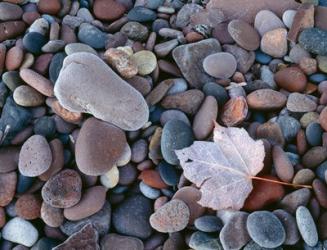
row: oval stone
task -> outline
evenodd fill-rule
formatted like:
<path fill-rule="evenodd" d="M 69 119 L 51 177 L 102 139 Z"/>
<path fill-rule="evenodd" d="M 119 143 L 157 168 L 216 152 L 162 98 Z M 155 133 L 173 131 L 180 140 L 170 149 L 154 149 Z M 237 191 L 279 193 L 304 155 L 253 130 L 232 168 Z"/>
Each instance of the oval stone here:
<path fill-rule="evenodd" d="M 1 4 L 0 2 L 0 20 L 2 21 L 17 20 L 21 18 L 23 14 L 23 10 L 22 9 L 19 5 L 11 3 L 2 2 Z"/>
<path fill-rule="evenodd" d="M 19 105 L 26 107 L 32 107 L 39 106 L 44 103 L 45 97 L 42 95 L 33 88 L 26 85 L 23 85 L 16 88 L 13 95 L 14 101 Z"/>
<path fill-rule="evenodd" d="M 153 72 L 157 66 L 157 60 L 155 54 L 150 51 L 145 50 L 141 50 L 132 55 L 131 60 L 137 65 L 138 71 L 139 74 L 145 76 L 143 75 L 147 75 Z"/>
<path fill-rule="evenodd" d="M 291 92 L 301 92 L 305 90 L 307 83 L 307 79 L 304 73 L 297 67 L 293 66 L 291 67 L 285 68 L 278 71 L 275 75 L 274 79 L 279 87 Z"/>
<path fill-rule="evenodd" d="M 307 112 L 311 112 L 316 110 L 317 106 L 316 102 L 314 101 L 306 95 L 305 94 L 295 93 L 291 93 L 288 97 L 286 106 L 289 111 L 294 112 L 298 112 L 302 113 Z"/>
<path fill-rule="evenodd" d="M 280 109 L 285 106 L 287 99 L 285 95 L 277 91 L 269 89 L 260 89 L 255 91 L 254 91 L 247 96 L 247 101 L 249 108 L 259 110 L 269 110 Z"/>
<path fill-rule="evenodd" d="M 318 234 L 316 226 L 312 216 L 310 212 L 306 207 L 302 206 L 301 206 L 297 208 L 296 213 L 296 220 L 299 231 L 305 243 L 312 247 L 314 247 L 318 242 Z"/>
<path fill-rule="evenodd" d="M 26 176 L 31 177 L 39 176 L 48 170 L 51 164 L 52 160 L 52 155 L 50 147 L 47 141 L 43 136 L 39 135 L 33 135 L 24 143 L 20 152 L 18 165 L 20 173 Z"/>
<path fill-rule="evenodd" d="M 117 161 L 118 161 L 124 150 L 127 142 L 124 132 L 120 129 L 112 125 L 94 118 L 90 118 L 85 121 L 79 133 L 75 147 L 76 163 L 80 171 L 88 175 L 95 176 L 104 174 L 110 170 Z"/>
<path fill-rule="evenodd" d="M 225 79 L 230 78 L 235 72 L 237 67 L 237 63 L 235 58 L 232 54 L 225 52 L 221 52 L 213 54 L 212 54 L 206 57 L 203 62 L 203 67 L 206 73 L 216 78 L 220 78 Z"/>
<path fill-rule="evenodd" d="M 39 54 L 42 52 L 41 49 L 47 42 L 47 38 L 43 35 L 37 32 L 30 32 L 26 34 L 23 39 L 23 45 L 25 49 L 34 54 Z"/>
<path fill-rule="evenodd" d="M 260 38 L 258 33 L 251 25 L 244 21 L 240 19 L 235 19 L 237 20 L 232 20 L 228 25 L 228 31 L 231 36 L 238 45 L 243 48 L 247 50 L 256 50 L 259 46 L 260 42 Z"/>
<path fill-rule="evenodd" d="M 266 32 L 279 28 L 283 28 L 284 26 L 283 22 L 280 19 L 275 13 L 269 10 L 262 10 L 258 12 L 255 17 L 254 26 L 262 37 Z"/>
<path fill-rule="evenodd" d="M 142 95 L 136 90 L 123 80 L 107 65 L 98 57 L 90 53 L 82 52 L 75 53 L 65 58 L 62 69 L 55 85 L 55 94 L 62 106 L 67 109 L 74 112 L 82 112 L 89 113 L 100 119 L 113 124 L 125 130 L 136 130 L 142 127 L 148 121 L 149 113 L 148 107 Z"/>
<path fill-rule="evenodd" d="M 273 57 L 280 58 L 286 55 L 288 47 L 287 44 L 287 30 L 283 28 L 279 28 L 266 32 L 261 39 L 261 43 L 260 47 L 263 52 Z"/>
<path fill-rule="evenodd" d="M 169 163 L 173 165 L 177 165 L 179 161 L 175 153 L 175 150 L 182 149 L 189 146 L 193 143 L 193 136 L 192 129 L 185 123 L 181 121 L 177 120 L 171 120 L 165 124 L 162 134 L 161 139 L 161 151 L 164 159 Z"/>
<path fill-rule="evenodd" d="M 82 181 L 80 175 L 75 171 L 70 169 L 66 169 L 53 176 L 46 182 L 41 191 L 42 197 L 45 202 L 53 207 L 58 208 L 66 208 L 71 207 L 75 205 L 80 201 L 81 197 L 82 185 Z"/>
<path fill-rule="evenodd" d="M 79 203 L 72 207 L 64 209 L 64 215 L 66 219 L 73 221 L 83 219 L 92 215 L 100 211 L 104 204 L 106 199 L 106 189 L 102 186 L 95 186 L 86 190 L 81 199 Z"/>

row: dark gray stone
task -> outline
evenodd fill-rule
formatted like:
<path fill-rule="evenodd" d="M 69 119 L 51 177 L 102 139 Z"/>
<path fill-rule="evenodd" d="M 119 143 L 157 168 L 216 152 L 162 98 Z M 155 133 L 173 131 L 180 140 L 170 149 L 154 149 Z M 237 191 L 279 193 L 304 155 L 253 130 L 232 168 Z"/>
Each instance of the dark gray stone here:
<path fill-rule="evenodd" d="M 142 6 L 137 6 L 130 10 L 127 16 L 128 20 L 132 21 L 141 22 L 146 22 L 153 21 L 156 19 L 157 15 L 153 10 L 146 8 Z"/>
<path fill-rule="evenodd" d="M 84 23 L 80 25 L 78 33 L 78 39 L 82 42 L 94 48 L 95 49 L 101 49 L 105 47 L 105 42 L 107 38 L 107 35 L 96 27 L 92 25 L 87 23 Z"/>
<path fill-rule="evenodd" d="M 327 31 L 317 28 L 308 28 L 301 32 L 298 39 L 300 45 L 306 50 L 314 54 L 323 55 L 327 55 Z"/>

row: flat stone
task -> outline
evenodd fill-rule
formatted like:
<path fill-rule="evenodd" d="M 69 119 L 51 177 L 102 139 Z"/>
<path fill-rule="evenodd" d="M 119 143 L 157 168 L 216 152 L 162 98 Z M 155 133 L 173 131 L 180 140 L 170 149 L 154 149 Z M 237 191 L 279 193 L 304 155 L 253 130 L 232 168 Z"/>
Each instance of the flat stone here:
<path fill-rule="evenodd" d="M 286 27 L 290 29 L 292 25 L 294 18 L 296 14 L 296 10 L 286 10 L 283 14 L 282 18 L 283 22 L 284 23 Z"/>
<path fill-rule="evenodd" d="M 286 233 L 284 228 L 282 224 L 278 218 L 272 213 L 267 211 L 257 211 L 249 215 L 246 223 L 248 232 L 250 236 L 256 243 L 262 247 L 270 248 L 274 248 L 279 246 L 283 244 L 286 238 Z"/>
<path fill-rule="evenodd" d="M 3 207 L 7 206 L 13 199 L 15 194 L 17 182 L 17 175 L 15 171 L 13 172 L 12 172 L 0 174 L 0 206 Z"/>
<path fill-rule="evenodd" d="M 311 194 L 310 190 L 306 188 L 301 188 L 301 189 L 294 191 L 286 195 L 280 202 L 280 206 L 288 212 L 292 214 L 294 214 L 296 210 L 299 206 L 306 206 L 309 201 Z"/>
<path fill-rule="evenodd" d="M 15 204 L 15 210 L 18 216 L 21 218 L 28 220 L 32 220 L 36 219 L 40 217 L 40 213 L 42 201 L 40 197 L 38 195 L 32 194 L 25 194 L 20 197 L 17 200 Z"/>
<path fill-rule="evenodd" d="M 22 21 L 6 21 L 8 22 L 4 22 L 0 23 L 0 42 L 2 42 L 9 39 L 12 39 L 20 35 L 25 32 L 26 26 L 26 24 Z"/>
<path fill-rule="evenodd" d="M 270 121 L 267 122 L 262 124 L 257 127 L 256 134 L 257 138 L 262 138 L 266 139 L 273 145 L 281 145 L 283 146 L 285 142 L 285 139 L 283 135 L 280 127 L 278 123 Z"/>
<path fill-rule="evenodd" d="M 122 27 L 120 31 L 124 34 L 127 35 L 128 38 L 137 41 L 141 41 L 141 42 L 145 41 L 148 37 L 149 36 L 149 32 L 148 28 L 140 23 L 136 22 L 128 22 Z"/>
<path fill-rule="evenodd" d="M 202 91 L 196 89 L 192 89 L 184 92 L 183 92 L 173 95 L 166 96 L 161 102 L 161 104 L 164 108 L 169 109 L 178 109 L 182 111 L 187 114 L 192 115 L 196 114 L 204 98 L 204 95 Z"/>
<path fill-rule="evenodd" d="M 226 79 L 231 77 L 235 72 L 236 71 L 237 63 L 235 58 L 232 54 L 225 52 L 221 52 L 213 54 L 212 54 L 206 57 L 203 62 L 203 68 L 206 73 L 213 77 L 218 78 Z"/>
<path fill-rule="evenodd" d="M 300 239 L 299 230 L 298 232 L 296 221 L 294 217 L 289 213 L 284 210 L 280 209 L 272 211 L 274 212 L 275 217 L 276 215 L 283 225 L 286 233 L 286 238 L 284 244 L 287 245 L 293 245 L 297 243 Z"/>
<path fill-rule="evenodd" d="M 269 89 L 260 89 L 250 93 L 247 97 L 247 102 L 249 106 L 249 108 L 259 110 L 269 110 L 280 109 L 285 106 L 287 100 L 285 95 L 277 91 Z"/>
<path fill-rule="evenodd" d="M 53 207 L 58 208 L 66 208 L 71 207 L 75 205 L 80 201 L 81 197 L 82 181 L 80 175 L 75 171 L 70 169 L 66 169 L 51 177 L 45 184 L 42 189 L 42 197 L 45 202 Z"/>
<path fill-rule="evenodd" d="M 99 237 L 97 230 L 91 225 L 93 224 L 87 224 L 79 231 L 70 236 L 70 237 L 61 244 L 51 249 L 56 250 L 77 249 L 90 249 L 99 250 L 100 248 L 98 243 Z"/>
<path fill-rule="evenodd" d="M 138 74 L 143 75 L 141 76 L 147 75 L 153 72 L 157 66 L 157 60 L 155 55 L 151 51 L 143 50 L 142 50 L 137 52 L 131 56 L 131 60 L 137 65 L 138 70 Z"/>
<path fill-rule="evenodd" d="M 291 116 L 283 115 L 278 117 L 277 122 L 279 125 L 282 131 L 284 138 L 289 142 L 293 140 L 297 135 L 301 127 L 300 122 L 296 119 Z"/>
<path fill-rule="evenodd" d="M 191 236 L 189 242 L 189 246 L 193 249 L 198 249 L 223 250 L 223 248 L 220 242 L 218 237 L 199 231 L 195 231 Z"/>
<path fill-rule="evenodd" d="M 58 0 L 39 0 L 38 3 L 38 10 L 42 13 L 50 14 L 55 15 L 60 11 L 61 7 L 61 2 Z"/>
<path fill-rule="evenodd" d="M 297 9 L 299 5 L 298 3 L 292 0 L 278 0 L 274 1 L 264 0 L 232 0 L 234 1 L 226 0 L 211 0 L 207 6 L 207 8 L 218 8 L 222 10 L 226 17 L 230 20 L 236 19 L 240 18 L 249 23 L 253 23 L 256 15 L 259 11 L 264 10 L 269 10 L 281 17 L 284 12 L 289 9 Z"/>
<path fill-rule="evenodd" d="M 312 170 L 308 169 L 300 169 L 295 175 L 293 179 L 293 183 L 295 184 L 310 185 L 315 177 L 315 173 Z"/>
<path fill-rule="evenodd" d="M 189 221 L 190 213 L 189 209 L 185 202 L 175 199 L 161 206 L 155 213 L 151 215 L 150 219 L 150 223 L 153 228 L 160 232 L 169 233 L 180 231 L 184 229 L 187 225 Z"/>
<path fill-rule="evenodd" d="M 14 101 L 19 105 L 26 107 L 34 107 L 39 106 L 43 104 L 45 100 L 44 96 L 42 95 L 33 88 L 29 86 L 25 85 L 23 85 L 16 88 L 13 95 Z"/>
<path fill-rule="evenodd" d="M 214 96 L 216 99 L 220 107 L 224 105 L 227 101 L 229 98 L 228 94 L 224 87 L 214 82 L 209 82 L 205 84 L 204 84 L 202 88 L 203 93 L 207 96 Z"/>
<path fill-rule="evenodd" d="M 293 166 L 291 162 L 286 154 L 280 146 L 274 146 L 272 150 L 272 155 L 274 167 L 275 170 L 277 175 L 279 178 L 280 179 L 285 182 L 290 182 L 293 178 L 294 174 L 294 170 Z"/>
<path fill-rule="evenodd" d="M 279 87 L 291 92 L 303 92 L 306 87 L 307 83 L 307 79 L 305 75 L 300 68 L 296 67 L 297 66 L 294 66 L 286 68 L 280 70 L 276 73 L 274 78 L 276 82 Z"/>
<path fill-rule="evenodd" d="M 42 174 L 49 169 L 52 161 L 52 155 L 50 147 L 48 143 L 44 137 L 40 135 L 34 135 L 28 139 L 23 145 L 19 157 L 19 162 L 18 164 L 19 170 L 24 176 L 34 177 Z"/>
<path fill-rule="evenodd" d="M 193 142 L 193 133 L 191 128 L 185 123 L 181 121 L 177 120 L 171 120 L 165 124 L 162 134 L 161 139 L 161 151 L 164 159 L 169 163 L 173 165 L 177 165 L 179 161 L 174 151 L 180 149 L 190 146 Z"/>
<path fill-rule="evenodd" d="M 195 228 L 203 232 L 208 232 L 208 233 L 212 232 L 216 232 L 221 230 L 223 226 L 222 222 L 217 216 L 211 215 L 207 215 L 197 218 L 194 222 L 194 226 L 197 227 Z"/>
<path fill-rule="evenodd" d="M 37 240 L 39 235 L 37 230 L 33 225 L 33 224 L 21 218 L 17 217 L 16 217 L 8 221 L 8 222 L 2 230 L 2 237 L 6 240 L 23 245 L 27 247 L 31 247 Z"/>
<path fill-rule="evenodd" d="M 288 97 L 286 106 L 289 111 L 294 112 L 311 112 L 316 110 L 317 106 L 316 102 L 315 102 L 310 98 L 304 94 L 296 93 L 291 93 Z"/>
<path fill-rule="evenodd" d="M 82 23 L 79 27 L 78 36 L 79 40 L 84 43 L 90 46 L 95 49 L 101 49 L 105 47 L 106 35 L 106 34 L 96 27 L 90 24 L 86 23 Z"/>
<path fill-rule="evenodd" d="M 105 21 L 112 21 L 120 18 L 124 13 L 126 9 L 126 7 L 122 4 L 117 1 L 113 0 L 97 0 L 94 2 L 93 9 L 94 15 L 99 19 Z"/>
<path fill-rule="evenodd" d="M 18 5 L 11 3 L 3 2 L 1 3 L 0 4 L 0 20 L 3 21 L 17 20 L 21 18 L 23 14 L 23 12 L 22 8 Z"/>
<path fill-rule="evenodd" d="M 148 8 L 141 6 L 136 6 L 129 11 L 127 15 L 128 20 L 132 21 L 141 22 L 147 22 L 154 21 L 157 17 L 157 16 L 156 12 Z"/>
<path fill-rule="evenodd" d="M 299 231 L 305 243 L 312 247 L 314 247 L 318 242 L 318 234 L 316 226 L 314 221 L 310 212 L 306 207 L 302 206 L 301 206 L 297 208 L 296 213 L 296 220 Z"/>
<path fill-rule="evenodd" d="M 114 165 L 109 171 L 104 174 L 100 176 L 100 181 L 102 185 L 109 189 L 113 188 L 118 184 L 119 180 L 119 172 L 118 168 Z"/>
<path fill-rule="evenodd" d="M 43 35 L 39 33 L 35 32 L 30 32 L 26 34 L 23 39 L 23 45 L 25 49 L 34 54 L 39 54 L 43 51 L 41 49 L 47 42 L 47 38 Z"/>
<path fill-rule="evenodd" d="M 324 42 L 327 38 L 327 31 L 317 28 L 310 28 L 301 32 L 301 33 L 298 40 L 299 40 L 299 44 L 306 50 L 311 53 L 319 55 L 327 55 L 327 44 Z"/>
<path fill-rule="evenodd" d="M 311 58 L 311 56 L 309 52 L 304 49 L 298 44 L 297 44 L 291 48 L 289 54 L 289 56 L 292 62 L 295 63 L 299 64 L 303 58 Z"/>
<path fill-rule="evenodd" d="M 262 37 L 263 35 L 269 31 L 280 28 L 284 28 L 284 25 L 280 18 L 273 12 L 269 10 L 262 10 L 258 12 L 255 17 L 254 26 Z"/>
<path fill-rule="evenodd" d="M 143 250 L 144 246 L 143 242 L 139 239 L 135 237 L 125 236 L 113 233 L 104 236 L 101 240 L 100 245 L 101 245 L 101 249 L 116 250 L 128 249 L 133 250 Z"/>
<path fill-rule="evenodd" d="M 194 3 L 189 3 L 191 4 L 186 4 L 182 6 L 182 7 L 179 11 L 176 18 L 176 26 L 179 28 L 183 28 L 187 26 L 190 23 L 192 15 L 193 15 L 203 10 L 203 7 L 199 5 Z"/>
<path fill-rule="evenodd" d="M 110 227 L 111 221 L 111 207 L 109 202 L 105 202 L 104 206 L 103 207 L 100 211 L 93 215 L 84 219 L 77 221 L 66 221 L 60 226 L 60 230 L 65 234 L 69 236 L 79 231 L 86 225 L 91 223 L 93 227 L 97 230 L 100 236 L 102 236 L 108 233 Z"/>
<path fill-rule="evenodd" d="M 148 238 L 151 235 L 152 231 L 149 221 L 149 218 L 152 213 L 152 204 L 150 200 L 141 195 L 135 195 L 126 199 L 121 203 L 117 207 L 113 212 L 113 216 L 112 221 L 113 225 L 118 233 L 139 238 L 144 239 Z"/>
<path fill-rule="evenodd" d="M 191 124 L 187 116 L 182 111 L 178 110 L 173 110 L 173 109 L 171 110 L 167 110 L 162 113 L 160 119 L 161 125 L 164 126 L 168 121 L 173 120 L 180 120 L 187 124 L 187 125 L 191 126 Z"/>
<path fill-rule="evenodd" d="M 248 51 L 236 45 L 223 44 L 223 50 L 233 55 L 235 58 L 237 62 L 237 69 L 242 73 L 247 73 L 250 68 L 253 64 L 255 60 L 255 53 L 252 51 Z"/>
<path fill-rule="evenodd" d="M 140 93 L 124 81 L 99 58 L 89 53 L 81 52 L 72 54 L 65 59 L 61 72 L 55 86 L 55 94 L 62 106 L 67 109 L 74 112 L 82 112 L 89 113 L 100 119 L 113 124 L 125 130 L 136 130 L 140 128 L 147 122 L 149 113 L 147 105 L 144 99 Z M 93 91 L 84 91 L 90 89 L 90 85 Z"/>
<path fill-rule="evenodd" d="M 62 209 L 53 207 L 44 202 L 43 202 L 41 206 L 41 208 L 40 215 L 45 224 L 51 227 L 58 227 L 62 225 L 64 221 L 64 218 Z"/>
<path fill-rule="evenodd" d="M 288 47 L 287 44 L 287 30 L 283 28 L 279 28 L 277 29 L 271 30 L 265 33 L 262 38 L 260 47 L 263 52 L 271 56 L 276 58 L 280 58 L 286 55 Z"/>
<path fill-rule="evenodd" d="M 7 147 L 1 147 L 0 150 L 0 173 L 7 173 L 13 171 L 17 169 L 19 156 L 20 148 L 18 147 L 11 146 Z"/>
<path fill-rule="evenodd" d="M 77 204 L 72 207 L 64 209 L 64 215 L 66 219 L 73 221 L 80 220 L 90 216 L 96 213 L 101 210 L 105 202 L 106 196 L 106 189 L 102 186 L 93 186 L 85 191 L 81 199 Z"/>
<path fill-rule="evenodd" d="M 246 226 L 246 222 L 248 217 L 248 213 L 242 212 L 235 212 L 231 217 L 225 224 L 220 233 L 219 237 L 222 245 L 224 249 L 239 249 L 243 247 L 250 239 L 250 237 L 247 231 Z"/>
<path fill-rule="evenodd" d="M 322 162 L 326 160 L 327 156 L 327 150 L 323 147 L 319 146 L 315 146 L 310 149 L 303 155 L 302 160 L 302 164 L 306 167 L 310 168 L 314 168 L 321 164 Z"/>
<path fill-rule="evenodd" d="M 149 105 L 152 106 L 156 104 L 161 101 L 161 100 L 167 93 L 169 89 L 170 89 L 174 82 L 172 79 L 168 79 L 161 82 L 147 95 L 146 100 Z"/>
<path fill-rule="evenodd" d="M 231 36 L 238 45 L 243 48 L 247 50 L 255 50 L 259 47 L 260 43 L 260 38 L 258 33 L 257 32 L 251 25 L 244 21 L 240 19 L 235 19 L 237 20 L 232 20 L 228 25 L 228 31 Z"/>
<path fill-rule="evenodd" d="M 97 55 L 96 49 L 95 51 L 91 46 L 90 46 L 86 44 L 82 43 L 70 43 L 65 46 L 65 51 L 67 55 L 70 55 L 74 53 L 83 52 L 88 52 Z"/>
<path fill-rule="evenodd" d="M 189 82 L 192 87 L 201 88 L 204 84 L 208 82 L 213 81 L 213 78 L 206 74 L 203 68 L 203 61 L 207 56 L 221 51 L 221 47 L 219 43 L 216 39 L 207 39 L 199 42 L 179 46 L 173 50 L 172 54 L 174 59 L 186 80 Z M 194 62 L 191 64 L 188 62 Z"/>
<path fill-rule="evenodd" d="M 49 97 L 53 97 L 54 96 L 53 89 L 53 83 L 49 80 L 43 76 L 34 71 L 30 69 L 22 69 L 19 73 L 20 77 L 29 85 L 35 89 L 42 94 Z"/>
<path fill-rule="evenodd" d="M 246 99 L 242 96 L 238 96 L 231 99 L 224 105 L 220 118 L 224 125 L 228 127 L 236 126 L 242 123 L 246 118 L 248 114 L 248 107 Z"/>
<path fill-rule="evenodd" d="M 112 125 L 94 118 L 90 118 L 85 121 L 77 137 L 75 149 L 76 161 L 79 170 L 88 175 L 96 176 L 104 174 L 109 171 L 118 160 L 122 154 L 126 144 L 126 138 L 124 132 L 120 129 Z"/>

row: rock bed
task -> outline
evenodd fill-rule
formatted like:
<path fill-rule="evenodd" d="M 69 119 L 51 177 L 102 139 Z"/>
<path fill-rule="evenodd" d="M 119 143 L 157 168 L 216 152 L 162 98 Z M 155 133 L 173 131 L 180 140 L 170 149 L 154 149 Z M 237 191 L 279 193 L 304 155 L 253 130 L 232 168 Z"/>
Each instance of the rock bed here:
<path fill-rule="evenodd" d="M 0 207 L 1 249 L 52 249 L 56 250 L 77 249 L 164 250 L 201 249 L 327 249 L 327 107 L 327 0 L 308 0 L 297 2 L 290 0 L 221 0 L 199 1 L 165 0 L 7 0 L 0 2 L 0 70 L 2 80 L 0 84 Z M 195 140 L 212 141 L 213 120 L 227 127 L 235 126 L 244 127 L 252 138 L 263 140 L 265 148 L 264 170 L 258 175 L 272 180 L 312 186 L 312 188 L 295 188 L 257 180 L 253 181 L 254 188 L 240 211 L 223 210 L 217 211 L 200 206 L 201 191 L 184 177 L 174 150 L 189 147 Z"/>

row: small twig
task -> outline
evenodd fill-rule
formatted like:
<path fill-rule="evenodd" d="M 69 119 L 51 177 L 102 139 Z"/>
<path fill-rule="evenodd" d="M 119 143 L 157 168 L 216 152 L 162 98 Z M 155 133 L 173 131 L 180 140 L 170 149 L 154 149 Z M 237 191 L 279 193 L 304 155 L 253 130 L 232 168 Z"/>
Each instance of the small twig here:
<path fill-rule="evenodd" d="M 287 186 L 291 186 L 295 188 L 307 188 L 312 189 L 312 186 L 308 185 L 295 184 L 289 183 L 284 182 L 280 181 L 273 180 L 266 178 L 259 177 L 255 176 L 251 176 L 250 178 L 255 180 L 259 180 L 273 183 L 278 184 L 284 185 Z"/>

